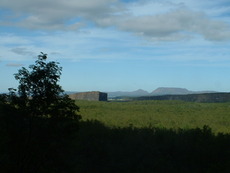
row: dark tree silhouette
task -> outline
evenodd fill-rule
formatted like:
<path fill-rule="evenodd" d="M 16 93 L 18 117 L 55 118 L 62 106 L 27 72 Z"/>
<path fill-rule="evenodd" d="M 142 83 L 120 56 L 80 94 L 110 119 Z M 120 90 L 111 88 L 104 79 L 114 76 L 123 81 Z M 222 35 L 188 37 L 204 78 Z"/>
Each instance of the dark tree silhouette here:
<path fill-rule="evenodd" d="M 61 75 L 62 68 L 58 66 L 58 63 L 53 61 L 47 63 L 47 55 L 41 52 L 34 64 L 29 66 L 29 70 L 23 67 L 15 74 L 15 79 L 19 81 L 18 89 L 9 88 L 9 95 L 1 95 L 0 100 L 0 139 L 1 137 L 0 148 L 6 148 L 3 150 L 0 149 L 0 172 L 65 172 L 66 168 L 71 173 L 71 142 L 75 137 L 78 127 L 80 116 L 78 113 L 79 109 L 74 100 L 71 100 L 58 83 Z"/>
<path fill-rule="evenodd" d="M 75 102 L 68 98 L 61 86 L 58 83 L 61 74 L 62 68 L 58 66 L 58 62 L 46 62 L 47 55 L 42 53 L 38 56 L 38 60 L 36 60 L 35 65 L 30 65 L 29 67 L 30 71 L 25 68 L 20 69 L 16 75 L 15 73 L 15 79 L 19 81 L 18 92 L 18 96 L 20 100 L 18 104 L 19 108 L 27 109 L 33 116 L 41 117 L 54 118 L 66 117 L 74 119 L 78 119 L 80 117 L 76 113 L 79 109 Z M 15 96 L 14 91 L 11 90 L 11 95 Z"/>

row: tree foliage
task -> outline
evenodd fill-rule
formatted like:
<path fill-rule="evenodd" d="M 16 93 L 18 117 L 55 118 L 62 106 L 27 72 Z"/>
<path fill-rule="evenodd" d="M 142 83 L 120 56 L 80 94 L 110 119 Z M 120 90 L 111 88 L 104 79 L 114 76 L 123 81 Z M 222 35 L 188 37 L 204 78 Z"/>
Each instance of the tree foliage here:
<path fill-rule="evenodd" d="M 15 95 L 19 99 L 11 101 L 16 101 L 15 104 L 20 108 L 29 111 L 31 115 L 39 117 L 56 118 L 65 117 L 67 118 L 78 119 L 80 116 L 75 113 L 80 109 L 64 92 L 63 88 L 57 83 L 60 79 L 62 68 L 58 66 L 58 63 L 53 61 L 49 62 L 46 62 L 47 58 L 46 54 L 41 53 L 36 61 L 34 65 L 30 65 L 29 70 L 24 67 L 18 71 L 15 75 L 15 79 L 19 81 L 18 94 L 15 94 L 15 91 L 11 89 L 10 95 L 15 99 Z"/>
<path fill-rule="evenodd" d="M 80 116 L 78 113 L 79 109 L 74 100 L 71 100 L 58 83 L 63 69 L 55 61 L 47 62 L 47 54 L 41 53 L 36 61 L 34 65 L 30 65 L 28 70 L 23 66 L 15 75 L 15 79 L 19 81 L 19 85 L 17 89 L 9 88 L 10 94 L 0 95 L 0 162 L 0 172 L 65 172 L 66 168 L 71 173 L 71 149 L 72 141 L 77 133 Z"/>

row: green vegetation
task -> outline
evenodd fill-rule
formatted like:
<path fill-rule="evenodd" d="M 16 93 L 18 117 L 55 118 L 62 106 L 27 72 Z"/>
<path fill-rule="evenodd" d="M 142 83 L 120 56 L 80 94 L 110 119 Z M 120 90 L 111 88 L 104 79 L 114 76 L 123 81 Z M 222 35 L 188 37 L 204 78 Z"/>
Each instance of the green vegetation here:
<path fill-rule="evenodd" d="M 80 128 L 79 135 L 75 144 L 77 145 L 76 156 L 76 172 L 86 172 L 115 173 L 119 172 L 124 173 L 153 173 L 151 172 L 163 173 L 167 172 L 174 173 L 217 173 L 215 172 L 225 173 L 230 172 L 230 114 L 230 108 L 229 103 L 191 103 L 179 101 L 141 101 L 119 102 L 76 101 L 81 108 L 82 121 L 80 123 Z"/>
<path fill-rule="evenodd" d="M 18 93 L 15 89 L 11 89 L 9 94 L 0 95 L 0 172 L 30 173 L 93 173 L 97 172 L 102 173 L 150 173 L 154 172 L 161 173 L 169 172 L 174 173 L 226 173 L 230 172 L 230 108 L 229 103 L 191 103 L 179 101 L 141 101 L 117 102 L 78 101 L 77 104 L 66 95 L 58 84 L 62 69 L 54 62 L 46 63 L 46 54 L 40 54 L 34 65 L 29 66 L 30 71 L 23 67 L 14 77 L 19 81 Z M 77 114 L 79 110 L 80 105 L 82 118 Z"/>
<path fill-rule="evenodd" d="M 157 127 L 171 129 L 169 128 L 176 129 L 180 128 L 184 129 L 201 128 L 205 125 L 209 126 L 213 131 L 215 133 L 230 133 L 230 103 L 200 103 L 177 101 L 141 101 L 119 102 L 103 102 L 81 101 L 77 101 L 77 103 L 81 108 L 81 114 L 83 120 L 97 120 L 109 127 L 127 127 L 131 126 L 139 128 Z"/>
<path fill-rule="evenodd" d="M 181 129 L 177 130 L 162 128 L 137 128 L 131 127 L 117 128 L 110 128 L 105 126 L 100 122 L 90 120 L 92 121 L 82 121 L 80 124 L 80 128 L 79 135 L 76 141 L 75 160 L 75 172 L 86 173 L 84 172 L 91 173 L 97 172 L 104 173 L 131 173 L 151 173 L 155 172 L 160 173 L 213 173 L 226 173 L 230 172 L 230 134 L 222 134 L 214 135 L 209 127 L 205 126 L 203 128 L 187 129 Z"/>

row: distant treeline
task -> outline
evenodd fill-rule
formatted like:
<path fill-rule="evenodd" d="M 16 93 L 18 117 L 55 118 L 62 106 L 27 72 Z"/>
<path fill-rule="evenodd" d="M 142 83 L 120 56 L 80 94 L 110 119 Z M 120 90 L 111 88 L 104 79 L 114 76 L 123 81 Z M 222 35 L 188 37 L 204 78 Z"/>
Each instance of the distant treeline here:
<path fill-rule="evenodd" d="M 197 94 L 179 95 L 171 95 L 153 96 L 145 96 L 132 98 L 132 100 L 179 100 L 191 102 L 204 102 L 211 103 L 226 102 L 230 102 L 230 93 L 204 93 L 202 94 Z"/>

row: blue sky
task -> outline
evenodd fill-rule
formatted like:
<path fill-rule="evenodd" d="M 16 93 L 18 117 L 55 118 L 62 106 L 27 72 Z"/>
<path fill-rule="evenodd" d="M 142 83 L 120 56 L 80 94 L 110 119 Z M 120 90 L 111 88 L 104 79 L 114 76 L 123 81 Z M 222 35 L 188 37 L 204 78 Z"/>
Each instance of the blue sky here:
<path fill-rule="evenodd" d="M 63 69 L 60 83 L 65 91 L 133 91 L 141 88 L 150 92 L 159 87 L 179 87 L 197 91 L 201 90 L 230 91 L 230 0 L 224 0 L 213 1 L 207 0 L 101 0 L 28 0 L 0 0 L 0 80 L 0 92 L 4 92 L 11 87 L 17 88 L 18 84 L 13 75 L 23 66 L 27 67 L 35 61 L 38 54 L 43 52 L 48 54 L 48 60 L 60 62 Z"/>

